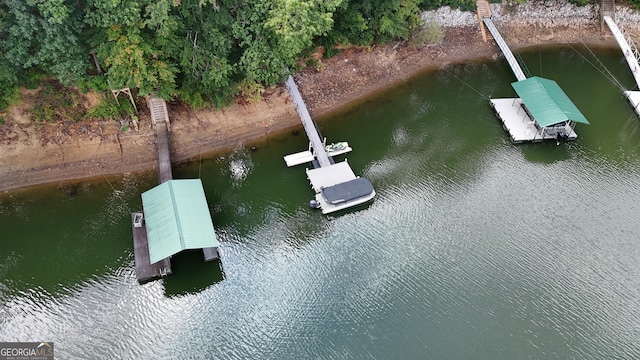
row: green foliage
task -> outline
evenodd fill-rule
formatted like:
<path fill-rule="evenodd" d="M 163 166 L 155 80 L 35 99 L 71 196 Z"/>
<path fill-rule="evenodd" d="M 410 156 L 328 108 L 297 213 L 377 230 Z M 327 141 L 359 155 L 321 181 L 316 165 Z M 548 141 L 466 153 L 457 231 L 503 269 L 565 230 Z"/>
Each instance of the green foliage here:
<path fill-rule="evenodd" d="M 35 88 L 45 79 L 55 78 L 57 92 L 66 93 L 76 86 L 85 91 L 103 92 L 112 89 L 131 88 L 140 96 L 152 93 L 167 99 L 177 96 L 193 107 L 226 106 L 239 94 L 251 102 L 261 99 L 264 88 L 282 81 L 318 45 L 325 46 L 327 58 L 337 53 L 336 44 L 370 45 L 399 39 L 410 40 L 410 45 L 418 47 L 439 41 L 442 32 L 434 23 L 421 24 L 419 6 L 428 8 L 446 5 L 466 10 L 475 8 L 475 0 L 198 0 L 4 0 L 0 5 L 0 109 L 6 106 L 20 84 Z M 67 118 L 77 119 L 77 115 L 65 113 L 61 106 L 78 107 L 73 100 L 66 101 L 50 94 L 53 100 L 39 105 L 33 110 L 40 121 Z M 90 112 L 92 117 L 116 118 L 133 111 L 112 104 L 105 100 L 104 104 Z M 320 70 L 324 65 L 320 60 L 310 64 Z M 99 65 L 94 68 L 91 54 L 95 54 Z M 127 101 L 121 101 L 122 106 L 130 106 Z M 68 88 L 58 89 L 61 83 Z"/>
<path fill-rule="evenodd" d="M 42 81 L 40 89 L 34 99 L 34 104 L 31 110 L 31 114 L 34 120 L 39 123 L 57 121 L 79 121 L 84 117 L 85 111 L 82 105 L 83 97 L 77 90 L 69 89 L 65 89 L 60 82 L 48 80 L 50 81 Z"/>
<path fill-rule="evenodd" d="M 84 77 L 89 66 L 86 57 L 88 48 L 84 41 L 81 33 L 83 16 L 75 1 L 54 0 L 56 1 L 22 0 L 5 0 L 6 10 L 4 20 L 6 31 L 2 38 L 2 47 L 6 50 L 5 57 L 14 67 L 26 69 L 40 67 L 67 86 L 71 86 Z"/>
<path fill-rule="evenodd" d="M 569 2 L 578 6 L 584 6 L 588 5 L 591 1 L 589 0 L 569 0 Z"/>
<path fill-rule="evenodd" d="M 333 12 L 342 0 L 275 0 L 273 3 L 273 8 L 269 10 L 269 17 L 265 23 L 265 27 L 275 33 L 280 52 L 285 56 L 289 57 L 285 60 L 292 65 L 301 53 L 312 45 L 312 39 L 317 36 L 322 35 L 326 35 L 333 25 Z"/>
<path fill-rule="evenodd" d="M 0 112 L 4 111 L 8 106 L 19 103 L 20 99 L 21 99 L 19 89 L 17 86 L 11 86 L 7 87 L 0 87 Z"/>
<path fill-rule="evenodd" d="M 88 111 L 84 118 L 96 119 L 115 120 L 125 117 L 134 117 L 135 110 L 129 100 L 120 100 L 118 103 L 112 96 L 105 96 L 98 105 L 88 110 Z"/>
<path fill-rule="evenodd" d="M 106 75 L 100 74 L 102 75 L 96 75 L 88 77 L 84 80 L 78 84 L 80 91 L 85 92 L 93 91 L 96 92 L 105 92 L 110 90 L 110 89 Z"/>
<path fill-rule="evenodd" d="M 414 33 L 411 37 L 409 41 L 409 45 L 413 48 L 419 48 L 423 46 L 439 43 L 443 38 L 443 32 L 441 26 L 433 19 L 429 19 L 424 21 L 419 30 Z"/>
<path fill-rule="evenodd" d="M 15 68 L 9 64 L 1 54 L 0 56 L 0 112 L 8 107 L 8 106 L 15 98 L 18 93 L 18 79 Z"/>
<path fill-rule="evenodd" d="M 376 42 L 385 42 L 397 39 L 408 39 L 412 32 L 417 29 L 420 23 L 420 11 L 418 7 L 420 0 L 377 0 L 367 1 L 345 0 L 334 14 L 334 26 L 327 36 L 329 42 L 338 43 L 351 43 L 359 45 L 364 45 Z"/>
<path fill-rule="evenodd" d="M 245 80 L 238 84 L 238 88 L 240 93 L 249 103 L 253 103 L 258 102 L 262 100 L 262 94 L 264 93 L 265 89 L 263 85 L 257 82 L 253 82 L 248 80 Z"/>
<path fill-rule="evenodd" d="M 37 104 L 32 108 L 31 113 L 32 117 L 37 123 L 50 122 L 57 120 L 56 114 L 51 104 L 45 104 Z"/>
<path fill-rule="evenodd" d="M 176 3 L 170 0 L 113 1 L 109 0 L 93 0 L 87 16 L 87 22 L 99 28 L 106 33 L 106 37 L 102 34 L 93 37 L 92 40 L 97 50 L 98 57 L 103 61 L 107 68 L 107 77 L 111 88 L 117 89 L 126 87 L 139 89 L 139 95 L 144 96 L 154 91 L 161 96 L 167 98 L 175 94 L 175 80 L 177 69 L 176 65 L 169 57 L 170 52 L 174 52 L 176 36 L 177 20 L 168 13 Z"/>
<path fill-rule="evenodd" d="M 148 41 L 139 27 L 132 27 L 124 28 L 118 25 L 114 25 L 107 30 L 108 36 L 108 42 L 101 45 L 98 49 L 98 53 L 108 67 L 107 76 L 111 88 L 118 89 L 127 87 L 139 89 L 141 96 L 149 94 L 155 90 L 170 95 L 174 93 L 176 67 L 164 59 L 164 53 Z"/>
<path fill-rule="evenodd" d="M 422 0 L 420 6 L 422 9 L 433 10 L 444 6 L 448 6 L 454 9 L 459 9 L 465 11 L 472 11 L 476 9 L 476 0 Z M 500 3 L 502 0 L 490 0 L 489 3 Z M 522 2 L 527 0 L 515 0 Z"/>
<path fill-rule="evenodd" d="M 233 55 L 234 43 L 233 38 L 229 36 L 233 19 L 228 8 L 216 8 L 212 6 L 197 6 L 191 3 L 185 3 L 178 8 L 182 26 L 180 30 L 181 48 L 177 57 L 180 67 L 180 75 L 177 81 L 179 86 L 178 93 L 182 100 L 194 107 L 199 108 L 209 106 L 222 107 L 228 104 L 237 93 L 236 80 L 238 69 L 231 63 Z"/>

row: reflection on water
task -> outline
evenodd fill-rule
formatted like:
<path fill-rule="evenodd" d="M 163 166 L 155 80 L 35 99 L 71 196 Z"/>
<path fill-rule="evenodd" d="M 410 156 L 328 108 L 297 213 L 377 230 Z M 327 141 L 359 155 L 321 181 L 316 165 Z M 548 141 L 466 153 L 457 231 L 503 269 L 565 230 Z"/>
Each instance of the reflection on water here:
<path fill-rule="evenodd" d="M 484 96 L 511 97 L 513 76 L 503 60 L 446 66 L 319 124 L 330 141 L 348 140 L 354 151 L 346 155 L 355 172 L 370 179 L 379 195 L 365 208 L 328 218 L 307 206 L 312 194 L 303 167 L 287 168 L 281 156 L 307 148 L 305 137 L 285 134 L 256 145 L 256 152 L 243 149 L 174 168 L 175 178 L 202 178 L 221 249 L 220 262 L 204 263 L 200 251 L 181 252 L 172 259 L 174 275 L 139 286 L 134 277 L 129 212 L 141 208 L 140 193 L 156 185 L 155 173 L 130 175 L 104 182 L 85 183 L 3 195 L 0 199 L 0 341 L 54 341 L 60 358 L 224 358 L 228 359 L 371 358 L 444 358 L 503 359 L 526 358 L 640 358 L 640 275 L 637 216 L 640 211 L 639 123 L 617 88 L 570 48 L 536 49 L 521 54 L 533 74 L 556 80 L 593 125 L 577 127 L 578 141 L 557 146 L 553 143 L 512 145 Z M 598 56 L 624 85 L 632 81 L 617 52 L 599 50 Z"/>

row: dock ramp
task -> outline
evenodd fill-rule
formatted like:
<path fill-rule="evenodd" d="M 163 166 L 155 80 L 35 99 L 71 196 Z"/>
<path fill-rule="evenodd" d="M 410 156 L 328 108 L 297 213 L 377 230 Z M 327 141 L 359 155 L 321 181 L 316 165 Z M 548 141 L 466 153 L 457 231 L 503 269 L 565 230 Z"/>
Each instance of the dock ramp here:
<path fill-rule="evenodd" d="M 625 91 L 624 93 L 638 115 L 640 117 L 640 54 L 637 49 L 632 40 L 626 33 L 623 28 L 621 30 L 611 16 L 603 16 L 603 19 L 611 31 L 621 49 L 636 82 L 636 87 L 639 91 Z"/>
<path fill-rule="evenodd" d="M 510 49 L 504 40 L 491 18 L 485 17 L 482 20 L 484 24 L 489 31 L 493 38 L 496 43 L 505 57 L 518 81 L 524 80 L 527 78 L 520 66 L 519 62 L 518 62 Z"/>

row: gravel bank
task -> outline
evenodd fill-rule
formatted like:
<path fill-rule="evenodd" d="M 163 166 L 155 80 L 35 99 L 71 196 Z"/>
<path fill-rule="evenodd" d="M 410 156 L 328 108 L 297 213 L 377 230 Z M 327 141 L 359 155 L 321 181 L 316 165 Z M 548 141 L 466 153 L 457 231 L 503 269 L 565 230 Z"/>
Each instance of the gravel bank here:
<path fill-rule="evenodd" d="M 583 7 L 579 7 L 564 0 L 556 1 L 533 1 L 518 5 L 510 5 L 506 3 L 490 4 L 495 23 L 507 23 L 512 26 L 561 27 L 576 29 L 583 29 L 593 26 L 594 21 L 599 21 L 599 5 L 590 4 Z M 442 27 L 467 26 L 477 25 L 477 18 L 475 12 L 465 11 L 444 7 L 434 11 L 425 11 L 422 15 L 422 19 L 435 19 Z M 625 6 L 616 6 L 616 22 L 631 32 L 640 32 L 640 13 Z"/>

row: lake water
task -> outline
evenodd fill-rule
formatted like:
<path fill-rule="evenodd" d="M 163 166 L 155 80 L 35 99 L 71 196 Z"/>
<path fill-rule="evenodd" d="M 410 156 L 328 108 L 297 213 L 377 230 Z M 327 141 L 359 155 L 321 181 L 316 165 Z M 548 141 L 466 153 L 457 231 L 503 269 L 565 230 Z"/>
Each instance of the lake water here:
<path fill-rule="evenodd" d="M 592 124 L 577 126 L 577 142 L 512 145 L 485 97 L 513 97 L 513 75 L 503 60 L 453 65 L 423 75 L 319 123 L 329 142 L 347 140 L 355 150 L 346 156 L 355 172 L 371 180 L 378 196 L 367 208 L 328 218 L 307 205 L 313 195 L 302 167 L 286 168 L 282 156 L 308 147 L 304 133 L 271 137 L 254 150 L 244 149 L 174 168 L 174 178 L 202 178 L 220 244 L 221 262 L 203 263 L 200 252 L 185 252 L 173 257 L 173 276 L 139 286 L 135 279 L 129 213 L 141 208 L 140 193 L 156 185 L 156 173 L 129 175 L 115 179 L 8 193 L 0 198 L 0 341 L 54 341 L 58 359 L 149 359 L 153 358 L 282 359 L 640 359 L 640 147 L 640 122 L 618 87 L 597 69 L 599 60 L 629 90 L 635 84 L 619 50 L 595 50 L 598 61 L 582 46 L 535 49 L 520 53 L 532 74 L 556 80 Z"/>

